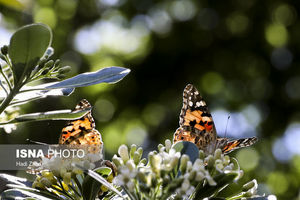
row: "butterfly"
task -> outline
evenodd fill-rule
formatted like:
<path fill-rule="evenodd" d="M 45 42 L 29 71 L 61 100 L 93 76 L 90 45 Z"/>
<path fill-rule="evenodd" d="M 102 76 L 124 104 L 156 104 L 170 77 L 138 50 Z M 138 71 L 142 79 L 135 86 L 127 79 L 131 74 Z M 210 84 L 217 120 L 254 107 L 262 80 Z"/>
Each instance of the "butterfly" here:
<path fill-rule="evenodd" d="M 65 145 L 68 148 L 75 148 L 84 149 L 87 154 L 94 154 L 98 155 L 93 163 L 97 167 L 107 167 L 111 169 L 112 175 L 114 178 L 116 175 L 116 166 L 111 162 L 107 160 L 103 160 L 102 157 L 103 142 L 99 131 L 95 129 L 95 122 L 92 116 L 91 110 L 92 106 L 86 99 L 82 99 L 76 106 L 73 112 L 87 110 L 89 110 L 85 115 L 78 119 L 72 120 L 70 121 L 63 127 L 58 140 L 58 145 L 48 145 L 53 148 Z M 48 171 L 49 169 L 43 167 L 43 162 L 51 162 L 50 159 L 55 157 L 47 156 L 43 159 L 31 166 L 29 166 L 27 172 L 31 174 L 39 174 L 44 170 Z M 102 181 L 101 183 L 103 184 L 100 188 L 98 194 L 99 197 L 101 197 L 109 190 L 104 185 Z M 111 177 L 109 176 L 103 179 L 103 181 L 109 184 L 112 180 L 107 180 Z M 59 168 L 62 166 L 58 166 Z M 85 170 L 86 172 L 89 170 Z"/>
<path fill-rule="evenodd" d="M 89 110 L 85 115 L 78 119 L 72 120 L 68 122 L 63 128 L 60 134 L 58 144 L 47 145 L 49 144 L 38 142 L 32 141 L 32 142 L 43 145 L 47 146 L 51 149 L 56 149 L 61 147 L 65 148 L 76 149 L 81 149 L 85 151 L 85 155 L 88 154 L 93 154 L 97 155 L 96 160 L 98 159 L 101 164 L 103 163 L 108 166 L 107 162 L 101 159 L 102 155 L 103 144 L 100 132 L 95 129 L 95 122 L 92 116 L 91 111 L 92 106 L 86 99 L 82 99 L 76 106 L 73 112 L 85 110 Z M 44 170 L 43 166 L 43 162 L 40 158 L 38 161 L 34 161 L 28 168 L 27 173 L 33 174 L 37 174 Z M 52 158 L 52 155 L 45 154 L 44 162 Z"/>
<path fill-rule="evenodd" d="M 192 84 L 188 84 L 185 88 L 183 92 L 183 106 L 180 113 L 179 122 L 180 127 L 175 131 L 173 139 L 174 144 L 179 141 L 188 141 L 194 143 L 199 149 L 204 151 L 207 154 L 211 154 L 218 148 L 220 148 L 224 154 L 230 153 L 230 152 L 239 148 L 245 147 L 249 146 L 253 144 L 257 141 L 256 137 L 238 139 L 236 140 L 231 140 L 227 138 L 218 137 L 212 116 L 208 109 L 206 103 L 201 96 L 199 92 Z"/>
<path fill-rule="evenodd" d="M 103 144 L 102 140 L 101 135 L 98 130 L 95 129 L 95 122 L 92 116 L 91 111 L 88 111 L 84 116 L 79 119 L 73 120 L 68 122 L 62 130 L 59 138 L 59 142 L 58 143 L 62 145 L 75 145 L 73 146 L 80 145 L 85 145 L 89 147 L 89 151 L 92 153 L 102 153 Z M 74 111 L 78 111 L 87 109 L 91 109 L 91 105 L 86 99 L 82 99 L 76 106 L 74 110 Z"/>

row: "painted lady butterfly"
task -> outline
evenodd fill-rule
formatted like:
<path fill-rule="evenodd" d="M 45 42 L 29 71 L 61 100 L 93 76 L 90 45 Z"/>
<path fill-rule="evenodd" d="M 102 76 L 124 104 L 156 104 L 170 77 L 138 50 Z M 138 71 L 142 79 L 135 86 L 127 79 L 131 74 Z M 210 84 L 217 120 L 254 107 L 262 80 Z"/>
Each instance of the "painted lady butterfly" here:
<path fill-rule="evenodd" d="M 95 128 L 95 123 L 90 111 L 83 116 L 79 119 L 69 121 L 62 130 L 59 139 L 58 145 L 49 145 L 44 143 L 32 141 L 32 142 L 48 146 L 51 148 L 57 148 L 61 145 L 65 145 L 70 148 L 78 148 L 82 149 L 86 151 L 86 153 L 95 154 L 99 155 L 100 159 L 102 156 L 103 143 L 101 138 L 101 134 Z M 42 165 L 42 161 L 41 159 L 32 163 L 28 168 L 27 173 L 32 174 L 38 174 L 43 170 Z M 78 111 L 87 109 L 91 109 L 91 105 L 86 99 L 82 99 L 75 107 L 74 111 Z M 101 165 L 105 165 L 112 168 L 110 163 L 105 160 L 101 160 Z M 49 159 L 52 157 L 47 154 L 45 157 Z"/>
<path fill-rule="evenodd" d="M 62 130 L 59 140 L 59 144 L 66 145 L 86 145 L 94 149 L 89 149 L 93 153 L 102 153 L 103 143 L 101 138 L 101 134 L 95 128 L 95 122 L 91 114 L 91 110 L 88 113 L 81 118 L 76 120 L 70 121 L 66 124 L 66 125 Z M 82 110 L 86 109 L 91 108 L 91 104 L 85 99 L 83 99 L 76 105 L 75 110 Z"/>
<path fill-rule="evenodd" d="M 253 144 L 257 141 L 256 137 L 238 139 L 236 140 L 230 140 L 227 138 L 222 138 L 218 137 L 216 131 L 214 123 L 211 115 L 205 102 L 196 88 L 193 85 L 189 84 L 185 87 L 183 94 L 183 106 L 181 110 L 179 123 L 180 127 L 175 131 L 173 141 L 175 143 L 179 141 L 188 141 L 196 144 L 198 148 L 202 150 L 207 154 L 211 154 L 216 150 L 214 149 L 220 148 L 225 154 L 237 149 L 240 148 L 249 146 Z"/>

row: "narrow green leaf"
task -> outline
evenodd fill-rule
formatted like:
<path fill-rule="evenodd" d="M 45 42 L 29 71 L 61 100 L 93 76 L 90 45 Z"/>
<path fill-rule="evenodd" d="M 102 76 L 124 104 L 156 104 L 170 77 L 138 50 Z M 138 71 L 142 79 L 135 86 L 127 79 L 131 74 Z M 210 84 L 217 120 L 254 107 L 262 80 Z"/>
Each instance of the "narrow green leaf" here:
<path fill-rule="evenodd" d="M 89 175 L 85 177 L 85 178 L 82 185 L 83 193 L 85 200 L 94 200 L 97 196 L 101 189 L 102 184 L 90 176 Z M 106 167 L 102 167 L 92 170 L 104 178 L 107 178 L 112 172 L 112 170 L 110 168 Z"/>
<path fill-rule="evenodd" d="M 7 174 L 1 173 L 0 176 L 1 182 L 4 183 L 4 182 L 9 183 L 15 184 L 23 186 L 31 186 L 31 181 L 30 183 L 27 179 L 14 176 Z"/>
<path fill-rule="evenodd" d="M 240 174 L 236 172 L 230 172 L 228 173 L 224 173 L 213 177 L 215 181 L 218 184 L 215 186 L 211 186 L 208 184 L 206 184 L 203 188 L 202 186 L 197 189 L 196 190 L 195 199 L 199 199 L 208 198 L 215 194 L 216 194 L 221 191 L 224 187 L 233 182 L 235 178 Z"/>
<path fill-rule="evenodd" d="M 80 118 L 89 112 L 90 112 L 91 108 L 88 108 L 88 109 L 72 111 L 70 110 L 59 110 L 44 112 L 21 115 L 10 121 L 6 122 L 0 123 L 0 125 L 10 124 L 13 123 L 30 122 L 34 121 L 51 120 L 72 120 Z"/>
<path fill-rule="evenodd" d="M 110 183 L 104 178 L 96 172 L 88 169 L 86 169 L 83 167 L 79 165 L 74 165 L 77 167 L 85 171 L 85 173 L 86 173 L 91 177 L 106 187 L 110 190 L 114 192 L 121 197 L 122 197 L 122 194 Z"/>
<path fill-rule="evenodd" d="M 123 79 L 130 71 L 131 70 L 126 68 L 120 67 L 109 67 L 101 69 L 95 72 L 93 72 L 83 73 L 71 78 L 62 81 L 51 85 L 45 88 L 47 89 L 62 88 L 71 88 L 82 87 L 96 84 L 105 82 L 106 83 L 115 83 Z"/>
<path fill-rule="evenodd" d="M 19 105 L 27 103 L 34 100 L 45 98 L 49 96 L 68 96 L 73 93 L 74 89 L 75 88 L 63 88 L 43 90 L 40 90 L 34 89 L 38 87 L 30 87 L 33 89 L 30 89 L 26 87 L 28 89 L 22 91 L 14 97 L 13 101 L 9 104 L 12 105 Z M 0 97 L 1 99 L 1 95 Z"/>
<path fill-rule="evenodd" d="M 8 52 L 13 66 L 13 70 L 17 82 L 24 73 L 24 78 L 31 72 L 36 65 L 39 60 L 44 54 L 47 49 L 50 45 L 52 40 L 52 34 L 51 30 L 47 25 L 41 24 L 31 24 L 22 27 L 15 32 L 11 38 Z"/>
<path fill-rule="evenodd" d="M 17 186 L 12 185 L 8 185 L 9 187 L 13 187 L 13 189 L 9 189 L 4 191 L 1 195 L 1 198 L 8 200 L 11 199 L 11 200 L 16 199 L 22 197 L 30 197 L 41 200 L 63 200 L 63 198 L 61 198 L 53 194 L 47 193 L 33 188 Z"/>

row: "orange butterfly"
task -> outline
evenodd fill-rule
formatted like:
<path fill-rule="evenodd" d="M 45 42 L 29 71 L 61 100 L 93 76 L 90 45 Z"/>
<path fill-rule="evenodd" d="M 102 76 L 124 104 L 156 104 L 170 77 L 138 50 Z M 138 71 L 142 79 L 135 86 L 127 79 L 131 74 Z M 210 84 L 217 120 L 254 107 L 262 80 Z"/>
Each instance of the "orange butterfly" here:
<path fill-rule="evenodd" d="M 229 140 L 228 138 L 224 138 L 218 137 L 216 131 L 215 127 L 214 122 L 211 115 L 205 102 L 196 88 L 193 85 L 189 84 L 185 87 L 183 94 L 183 106 L 181 110 L 179 123 L 180 127 L 178 128 L 174 134 L 173 142 L 175 143 L 179 141 L 188 141 L 196 144 L 199 149 L 204 151 L 207 154 L 212 154 L 217 148 L 221 149 L 223 153 L 228 153 L 239 148 L 245 147 L 249 146 L 253 144 L 257 141 L 256 137 L 238 139 L 236 140 Z"/>

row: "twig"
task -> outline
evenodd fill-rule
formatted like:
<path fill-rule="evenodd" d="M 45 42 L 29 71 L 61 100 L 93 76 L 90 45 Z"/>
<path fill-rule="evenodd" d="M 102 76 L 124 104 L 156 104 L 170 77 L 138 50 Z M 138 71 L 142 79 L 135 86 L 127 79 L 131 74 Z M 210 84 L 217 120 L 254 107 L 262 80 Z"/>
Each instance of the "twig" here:
<path fill-rule="evenodd" d="M 0 86 L 2 87 L 6 94 L 7 97 L 9 93 L 8 92 L 5 87 L 2 83 L 0 79 Z"/>
<path fill-rule="evenodd" d="M 0 68 L 0 72 L 4 78 L 10 90 L 11 91 L 12 91 L 12 87 L 10 82 L 4 73 L 2 69 L 3 68 Z"/>

